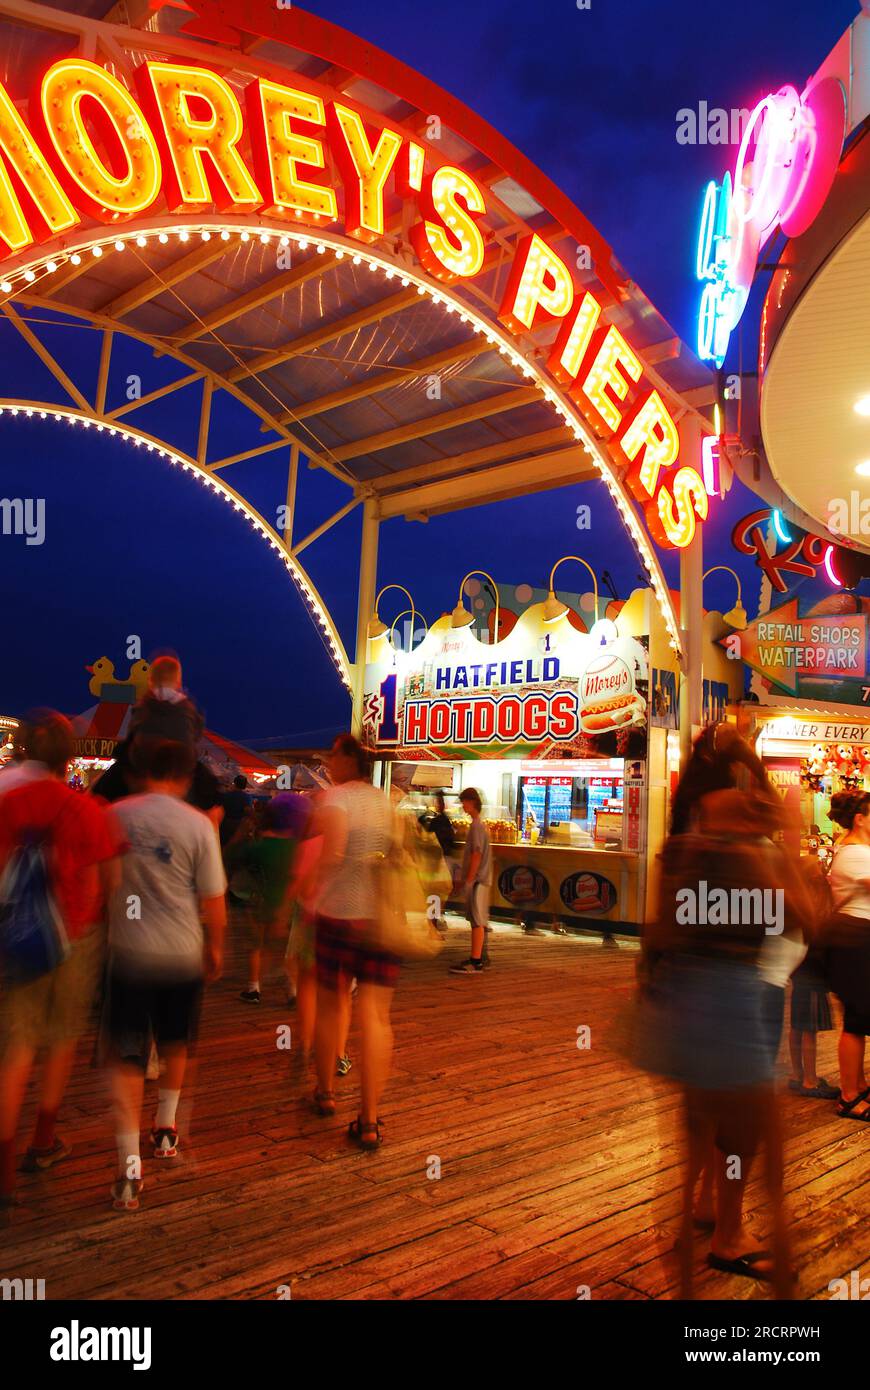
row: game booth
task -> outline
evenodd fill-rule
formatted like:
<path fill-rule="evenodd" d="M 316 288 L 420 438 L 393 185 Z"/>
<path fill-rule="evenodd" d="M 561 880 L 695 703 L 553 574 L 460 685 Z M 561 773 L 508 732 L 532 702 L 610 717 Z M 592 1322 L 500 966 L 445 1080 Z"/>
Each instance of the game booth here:
<path fill-rule="evenodd" d="M 126 679 L 117 679 L 113 664 L 103 656 L 94 665 L 86 667 L 91 676 L 89 687 L 91 694 L 97 697 L 96 702 L 71 720 L 76 738 L 74 759 L 69 767 L 69 778 L 73 784 L 86 790 L 114 760 L 117 747 L 128 734 L 133 707 L 147 687 L 149 664 L 144 659 L 133 663 Z M 248 748 L 205 729 L 198 748 L 200 760 L 206 764 L 224 787 L 228 787 L 235 776 L 243 774 L 253 786 L 266 784 L 277 776 L 278 768 Z"/>

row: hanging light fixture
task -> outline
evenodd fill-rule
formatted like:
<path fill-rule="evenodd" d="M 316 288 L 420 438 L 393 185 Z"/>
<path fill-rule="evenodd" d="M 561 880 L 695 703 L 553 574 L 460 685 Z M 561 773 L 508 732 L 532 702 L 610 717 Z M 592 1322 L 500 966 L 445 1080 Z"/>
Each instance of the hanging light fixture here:
<path fill-rule="evenodd" d="M 412 618 L 412 623 L 410 639 L 409 652 L 413 650 L 415 630 L 415 622 L 418 621 L 422 622 L 426 630 L 426 636 L 429 631 L 429 626 L 422 614 L 412 608 L 408 608 L 399 613 L 394 620 L 389 630 L 389 640 L 390 644 L 395 650 L 394 637 L 396 627 L 400 620 L 407 615 L 410 614 Z M 405 651 L 401 646 L 398 650 Z"/>
<path fill-rule="evenodd" d="M 414 602 L 410 593 L 403 585 L 392 583 L 384 586 L 377 595 L 375 602 L 373 614 L 367 626 L 367 636 L 370 640 L 378 638 L 387 633 L 389 629 L 379 618 L 378 606 L 382 595 L 391 589 L 396 589 L 404 593 L 410 604 L 410 611 L 412 615 L 412 631 L 413 629 L 413 618 L 416 613 Z"/>
<path fill-rule="evenodd" d="M 454 609 L 451 616 L 451 625 L 454 629 L 469 626 L 474 622 L 474 616 L 465 606 L 463 600 L 464 589 L 468 579 L 475 575 L 481 575 L 491 584 L 495 600 L 494 642 L 499 642 L 499 626 L 500 604 L 497 584 L 487 572 L 480 570 L 472 570 L 465 576 L 460 585 L 457 604 Z"/>
<path fill-rule="evenodd" d="M 542 622 L 549 624 L 554 623 L 567 615 L 569 611 L 568 606 L 560 601 L 555 594 L 554 585 L 554 578 L 558 567 L 566 561 L 571 560 L 578 562 L 586 568 L 592 578 L 594 599 L 594 622 L 598 622 L 598 587 L 596 575 L 589 564 L 580 557 L 573 555 L 568 555 L 558 560 L 553 566 L 549 577 L 548 596 L 543 607 Z"/>
<path fill-rule="evenodd" d="M 727 613 L 723 614 L 723 620 L 736 630 L 743 630 L 747 627 L 748 615 L 742 603 L 742 595 L 740 578 L 733 568 L 723 565 L 715 565 L 702 574 L 702 582 L 712 573 L 718 571 L 725 571 L 732 575 L 737 585 L 737 601 L 734 607 Z"/>

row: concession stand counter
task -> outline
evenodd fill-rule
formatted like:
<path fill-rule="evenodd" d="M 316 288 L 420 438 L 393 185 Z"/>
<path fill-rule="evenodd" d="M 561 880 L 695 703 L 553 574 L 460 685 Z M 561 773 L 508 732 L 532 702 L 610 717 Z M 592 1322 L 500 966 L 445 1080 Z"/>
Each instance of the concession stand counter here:
<path fill-rule="evenodd" d="M 550 621 L 546 603 L 530 603 L 498 643 L 481 642 L 470 624 L 455 626 L 456 615 L 444 614 L 411 652 L 395 650 L 388 633 L 368 640 L 363 736 L 376 755 L 375 780 L 390 790 L 396 803 L 423 809 L 440 789 L 460 841 L 467 825 L 457 797 L 464 787 L 479 790 L 493 851 L 492 914 L 529 922 L 556 919 L 570 926 L 618 925 L 637 928 L 647 913 L 648 858 L 660 848 L 666 818 L 669 775 L 677 766 L 676 665 L 654 595 L 639 588 L 626 603 L 609 605 L 610 616 L 591 623 L 589 632 L 571 609 Z M 655 724 L 651 719 L 651 692 L 655 692 Z"/>

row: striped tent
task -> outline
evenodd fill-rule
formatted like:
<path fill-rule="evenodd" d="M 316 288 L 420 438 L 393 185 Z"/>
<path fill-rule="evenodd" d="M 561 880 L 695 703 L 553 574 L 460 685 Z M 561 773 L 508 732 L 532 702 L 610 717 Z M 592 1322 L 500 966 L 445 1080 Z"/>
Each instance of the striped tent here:
<path fill-rule="evenodd" d="M 72 719 L 76 740 L 76 757 L 113 760 L 118 745 L 128 733 L 133 704 L 103 699 Z M 199 746 L 199 757 L 222 782 L 241 774 L 249 777 L 260 776 L 272 777 L 277 771 L 276 766 L 251 750 L 210 730 L 205 730 Z"/>

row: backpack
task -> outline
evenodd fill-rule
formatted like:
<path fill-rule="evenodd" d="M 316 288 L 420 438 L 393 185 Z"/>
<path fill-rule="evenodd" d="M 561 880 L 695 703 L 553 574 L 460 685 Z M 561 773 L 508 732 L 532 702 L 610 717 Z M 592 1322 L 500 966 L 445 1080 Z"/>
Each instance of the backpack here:
<path fill-rule="evenodd" d="M 68 958 L 71 950 L 63 918 L 54 892 L 50 863 L 50 840 L 52 822 L 41 830 L 27 829 L 8 860 L 0 878 L 0 959 L 9 978 L 18 982 L 33 980 L 50 972 Z"/>

